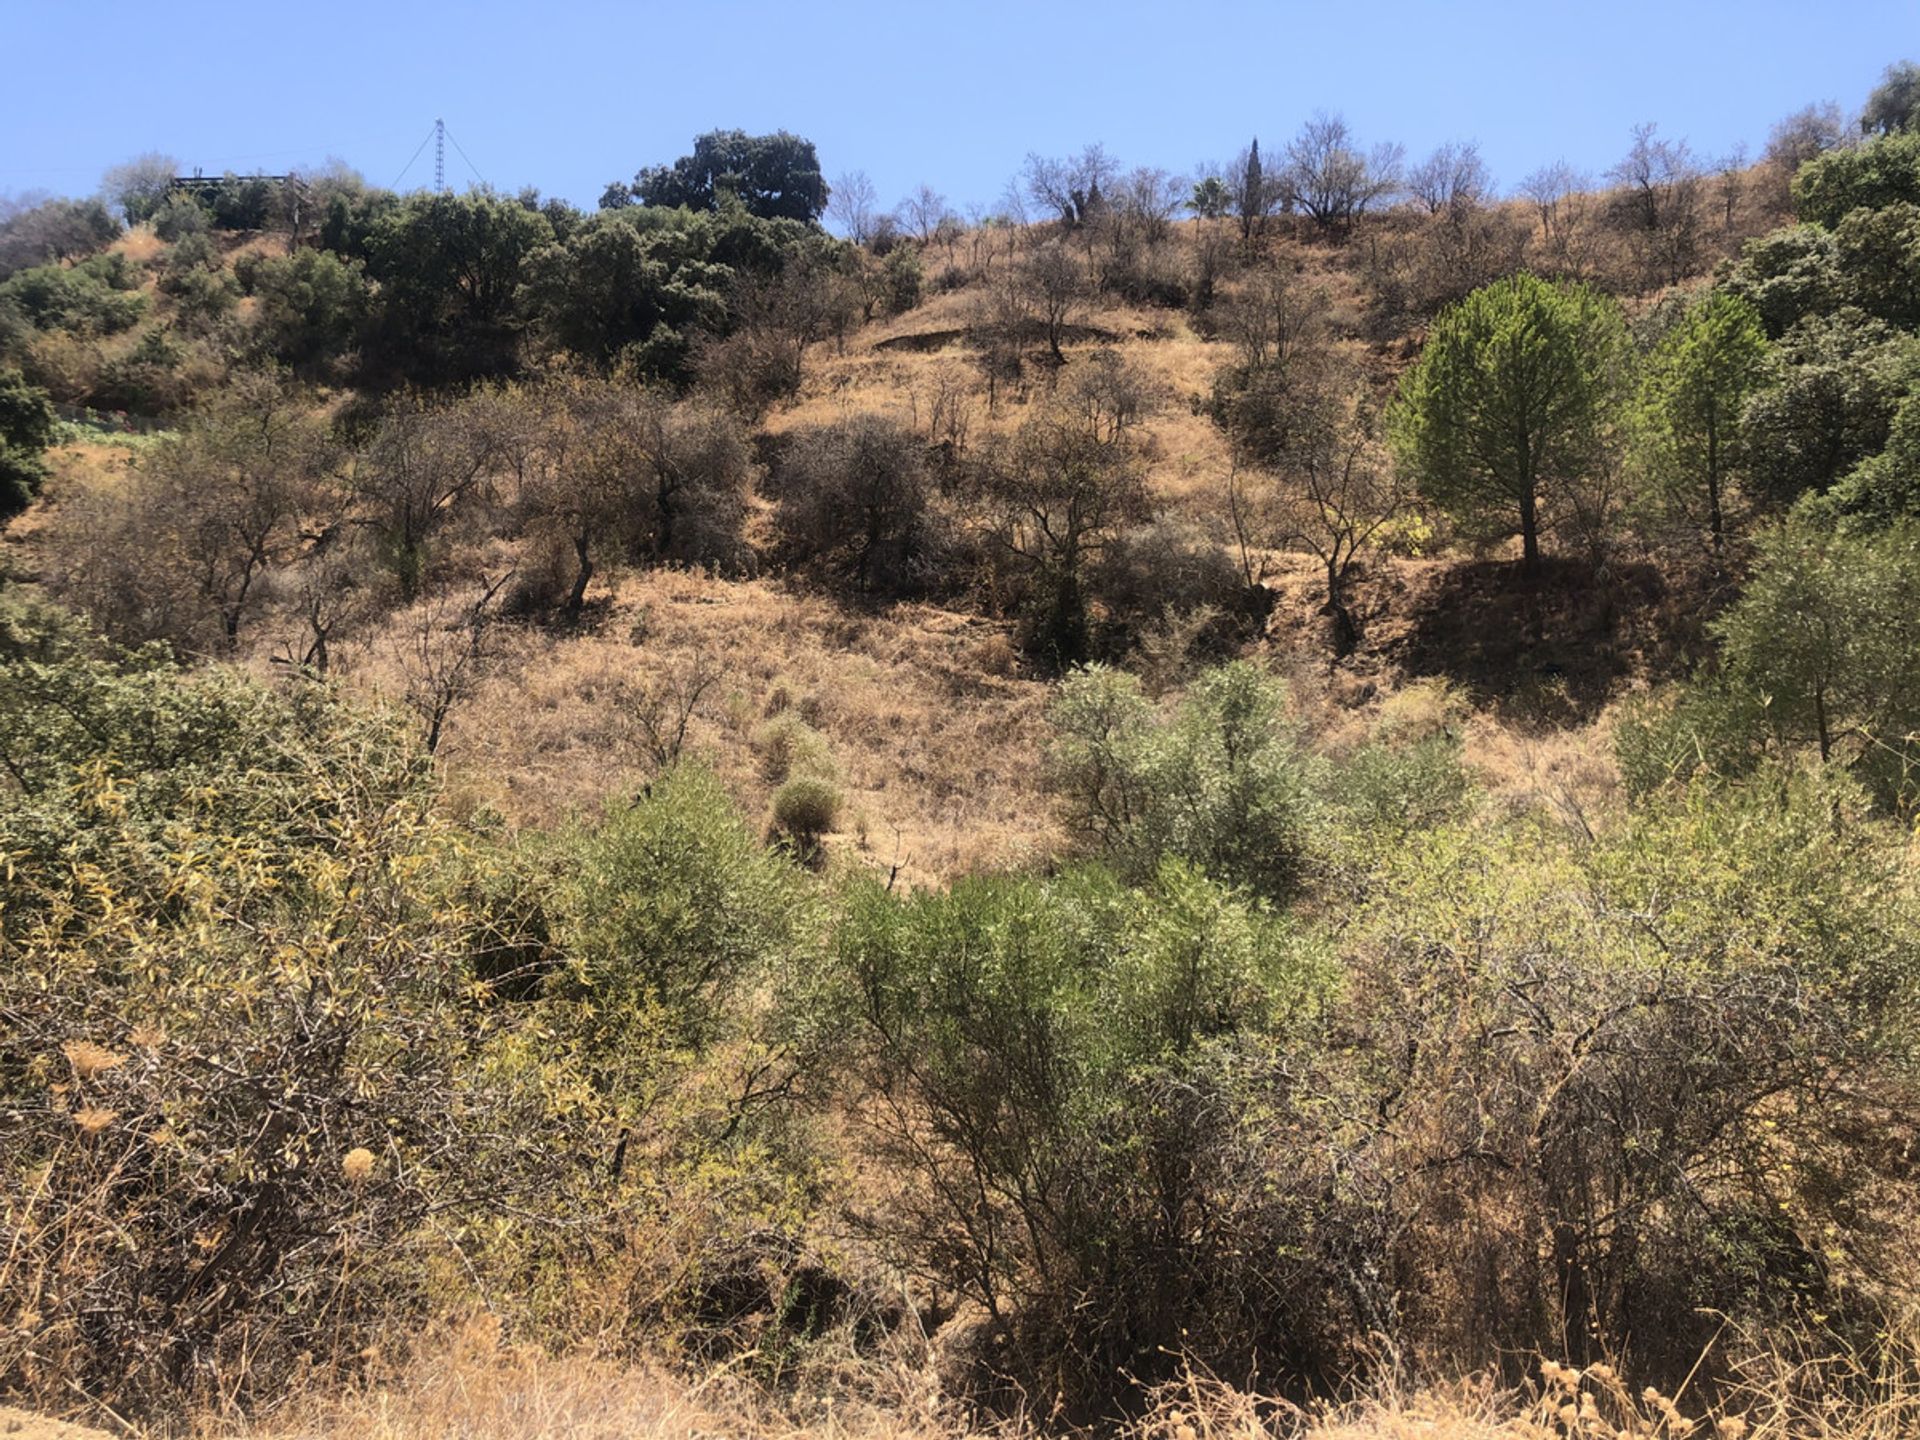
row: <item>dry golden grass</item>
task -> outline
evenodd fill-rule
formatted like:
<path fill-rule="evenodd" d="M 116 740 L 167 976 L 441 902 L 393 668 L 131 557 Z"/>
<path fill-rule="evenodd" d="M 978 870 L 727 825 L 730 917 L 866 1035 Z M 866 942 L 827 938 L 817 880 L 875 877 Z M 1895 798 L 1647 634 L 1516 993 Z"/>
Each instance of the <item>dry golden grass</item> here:
<path fill-rule="evenodd" d="M 967 391 L 974 438 L 1015 428 L 1056 373 L 1043 366 L 1030 367 L 1024 382 L 1004 388 L 990 414 L 987 391 L 963 334 L 984 290 L 974 287 L 933 296 L 916 309 L 865 328 L 840 347 L 821 345 L 809 352 L 801 395 L 767 419 L 767 430 L 777 435 L 829 423 L 854 414 L 886 414 L 923 427 L 931 398 L 944 384 L 959 384 Z M 1230 354 L 1230 346 L 1198 336 L 1180 312 L 1101 302 L 1073 318 L 1089 335 L 1065 346 L 1069 364 L 1102 346 L 1116 346 L 1155 385 L 1157 403 L 1146 427 L 1149 438 L 1149 484 L 1163 503 L 1180 512 L 1212 518 L 1222 507 L 1229 452 L 1217 427 L 1192 406 L 1210 392 L 1215 372 Z"/>
<path fill-rule="evenodd" d="M 0 1404 L 0 1436 L 5 1440 L 108 1440 L 108 1432 L 29 1413 Z"/>
<path fill-rule="evenodd" d="M 497 1326 L 483 1317 L 382 1375 L 350 1385 L 321 1384 L 253 1422 L 208 1418 L 197 1428 L 202 1440 L 452 1440 L 521 1440 L 565 1436 L 593 1440 L 713 1440 L 722 1436 L 751 1440 L 973 1440 L 1027 1440 L 1064 1432 L 1026 1414 L 986 1422 L 943 1397 L 930 1357 L 922 1353 L 828 1365 L 775 1395 L 722 1366 L 699 1378 L 587 1356 L 558 1357 L 502 1344 Z M 1907 1440 L 1920 1422 L 1919 1396 L 1895 1386 L 1868 1398 L 1793 1400 L 1784 1391 L 1748 1393 L 1720 1407 L 1639 1388 L 1604 1363 L 1580 1370 L 1543 1361 L 1536 1379 L 1520 1391 L 1502 1390 L 1483 1376 L 1406 1393 L 1394 1391 L 1307 1411 L 1267 1394 L 1239 1389 L 1192 1371 L 1147 1393 L 1137 1419 L 1091 1432 L 1124 1440 L 1654 1440 Z M 30 1416 L 22 1440 L 92 1440 L 93 1434 L 65 1427 L 35 1430 Z"/>
<path fill-rule="evenodd" d="M 592 1440 L 709 1440 L 722 1436 L 753 1440 L 801 1440 L 805 1437 L 920 1437 L 924 1440 L 960 1440 L 973 1432 L 943 1399 L 932 1371 L 923 1363 L 888 1360 L 862 1362 L 856 1385 L 846 1373 L 823 1373 L 777 1398 L 721 1365 L 698 1379 L 587 1355 L 560 1357 L 502 1343 L 498 1324 L 483 1315 L 375 1378 L 348 1386 L 316 1385 L 271 1414 L 249 1423 L 208 1418 L 198 1429 L 204 1440 L 300 1440 L 324 1436 L 347 1440 L 413 1440 L 457 1436 L 467 1440 L 520 1440 L 564 1436 Z"/>
<path fill-rule="evenodd" d="M 108 247 L 108 252 L 124 254 L 131 261 L 144 265 L 158 258 L 167 249 L 167 244 L 154 231 L 150 225 L 142 224 L 128 229 Z"/>
<path fill-rule="evenodd" d="M 764 817 L 772 792 L 752 740 L 772 709 L 789 703 L 827 738 L 847 799 L 829 852 L 930 884 L 977 868 L 1016 865 L 1057 851 L 1058 837 L 1036 760 L 1045 739 L 1046 684 L 1022 674 L 1005 623 L 925 604 L 867 613 L 780 580 L 728 581 L 677 572 L 595 580 L 591 624 L 579 630 L 529 628 L 509 633 L 474 696 L 454 710 L 442 757 L 457 797 L 527 825 L 546 825 L 632 792 L 655 771 L 634 712 L 652 691 L 698 663 L 721 675 L 689 727 L 688 750 L 716 769 L 750 813 Z M 963 394 L 972 444 L 1020 424 L 1054 372 L 1039 364 L 989 412 L 985 383 L 963 334 L 985 291 L 979 282 L 809 351 L 801 394 L 764 421 L 778 435 L 869 412 L 892 415 L 928 434 L 935 396 Z M 1365 633 L 1359 651 L 1334 665 L 1319 608 L 1323 578 L 1307 556 L 1266 556 L 1277 605 L 1255 655 L 1289 676 L 1318 740 L 1336 749 L 1364 737 L 1380 704 L 1407 681 L 1405 642 L 1456 560 L 1373 558 L 1355 588 Z M 1075 318 L 1083 337 L 1068 346 L 1069 365 L 1104 344 L 1115 344 L 1151 381 L 1158 400 L 1144 424 L 1150 488 L 1165 507 L 1226 538 L 1227 444 L 1199 406 L 1234 347 L 1202 336 L 1180 311 L 1101 302 Z M 1497 800 L 1515 805 L 1547 804 L 1576 820 L 1611 805 L 1617 789 L 1602 725 L 1525 727 L 1481 715 L 1464 728 L 1469 760 Z M 60 493 L 117 483 L 131 459 L 126 447 L 79 443 L 58 452 L 52 505 L 35 506 L 4 537 L 33 571 L 36 538 L 58 519 Z M 1365 303 L 1359 277 L 1341 251 L 1282 235 L 1272 243 L 1277 261 L 1324 301 L 1338 328 L 1351 328 Z M 342 667 L 352 682 L 392 695 L 401 689 L 392 650 L 409 617 L 383 619 Z M 269 618 L 256 628 L 249 658 L 264 671 L 293 628 Z M 162 247 L 144 227 L 116 243 L 135 259 L 152 259 Z M 762 547 L 772 544 L 765 503 L 756 501 L 748 537 Z M 281 243 L 254 235 L 227 239 L 233 253 Z M 1190 250 L 1198 233 L 1193 222 L 1175 227 L 1174 249 Z"/>
<path fill-rule="evenodd" d="M 588 633 L 528 631 L 512 638 L 472 700 L 454 713 L 444 751 L 455 794 L 525 824 L 547 824 L 637 789 L 654 770 L 634 713 L 651 687 L 705 665 L 719 675 L 689 727 L 686 753 L 708 762 L 752 814 L 763 815 L 776 786 L 763 771 L 752 738 L 773 712 L 790 707 L 825 737 L 847 800 L 830 849 L 923 883 L 976 869 L 1016 865 L 1055 849 L 1050 808 L 1037 767 L 1047 686 L 1016 675 L 1005 625 L 923 604 L 867 614 L 769 580 L 736 582 L 665 570 L 627 576 Z M 377 641 L 357 673 L 362 682 L 391 689 L 396 678 Z"/>

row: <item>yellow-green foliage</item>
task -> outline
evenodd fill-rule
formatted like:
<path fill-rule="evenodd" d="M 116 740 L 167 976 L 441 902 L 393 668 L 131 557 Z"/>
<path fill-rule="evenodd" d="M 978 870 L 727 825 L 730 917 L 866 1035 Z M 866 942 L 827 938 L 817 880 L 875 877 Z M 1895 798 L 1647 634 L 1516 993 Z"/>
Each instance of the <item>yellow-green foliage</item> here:
<path fill-rule="evenodd" d="M 823 736 L 796 713 L 785 709 L 756 730 L 753 740 L 765 778 L 777 785 L 797 775 L 829 779 L 836 773 L 831 754 Z"/>
<path fill-rule="evenodd" d="M 757 845 L 710 779 L 685 774 L 562 854 L 525 856 L 447 819 L 405 727 L 345 706 L 318 686 L 275 694 L 216 671 L 183 672 L 155 658 L 100 655 L 49 616 L 0 614 L 0 876 L 0 1223 L 9 1239 L 0 1261 L 0 1387 L 53 1404 L 75 1388 L 122 1412 L 275 1393 L 309 1360 L 345 1361 L 407 1314 L 421 1319 L 480 1291 L 524 1321 L 578 1336 L 581 1325 L 668 1321 L 722 1269 L 752 1277 L 769 1257 L 789 1265 L 806 1161 L 791 1133 L 739 1099 L 781 1082 L 793 1061 L 756 1039 L 740 989 L 790 944 L 801 909 L 792 871 Z M 729 1047 L 693 1074 L 682 1057 L 723 1038 Z"/>
<path fill-rule="evenodd" d="M 1913 1010 L 1920 946 L 1893 839 L 1863 817 L 1857 798 L 1813 778 L 1732 793 L 1696 785 L 1633 815 L 1618 833 L 1579 843 L 1543 823 L 1449 828 L 1380 855 L 1368 902 L 1349 915 L 1341 945 L 1365 1042 L 1328 1084 L 1363 1087 L 1348 1113 L 1364 1117 L 1345 1141 L 1407 1179 L 1384 1203 L 1405 1227 L 1390 1271 L 1423 1297 L 1406 1321 L 1448 1352 L 1491 1358 L 1487 1346 L 1532 1345 L 1573 1305 L 1605 1346 L 1631 1346 L 1646 1366 L 1684 1366 L 1711 1338 L 1713 1310 L 1765 1325 L 1816 1311 L 1856 1339 L 1869 1339 L 1884 1295 L 1861 1293 L 1891 1275 L 1892 1218 L 1915 1203 L 1892 1152 L 1853 1125 L 1912 1090 Z"/>
<path fill-rule="evenodd" d="M 0 1271 L 0 1306 L 24 1318 L 0 1339 L 0 1372 L 9 1388 L 51 1397 L 75 1382 L 116 1407 L 277 1382 L 297 1352 L 349 1339 L 364 1319 L 370 1272 L 410 1289 L 401 1260 L 428 1215 L 449 1211 L 510 1144 L 499 1118 L 522 1102 L 478 1060 L 498 1020 L 465 946 L 472 923 L 448 883 L 477 853 L 431 809 L 417 757 L 386 722 L 346 711 L 321 692 L 280 698 L 223 676 L 72 657 L 1 665 L 0 739 L 16 784 L 0 802 L 0 951 L 6 1226 L 13 1240 Z"/>

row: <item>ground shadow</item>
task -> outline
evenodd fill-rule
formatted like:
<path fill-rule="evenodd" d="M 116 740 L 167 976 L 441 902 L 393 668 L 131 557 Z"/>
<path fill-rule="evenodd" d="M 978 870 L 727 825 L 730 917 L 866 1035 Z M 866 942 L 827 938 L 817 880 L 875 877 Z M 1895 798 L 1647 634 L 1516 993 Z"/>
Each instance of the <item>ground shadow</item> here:
<path fill-rule="evenodd" d="M 1649 563 L 1616 561 L 1601 568 L 1572 557 L 1544 557 L 1531 575 L 1513 560 L 1474 561 L 1448 568 L 1411 601 L 1402 631 L 1390 644 L 1391 656 L 1408 676 L 1445 677 L 1512 717 L 1562 724 L 1589 721 L 1633 676 L 1651 676 L 1676 665 L 1674 596 L 1661 572 Z"/>

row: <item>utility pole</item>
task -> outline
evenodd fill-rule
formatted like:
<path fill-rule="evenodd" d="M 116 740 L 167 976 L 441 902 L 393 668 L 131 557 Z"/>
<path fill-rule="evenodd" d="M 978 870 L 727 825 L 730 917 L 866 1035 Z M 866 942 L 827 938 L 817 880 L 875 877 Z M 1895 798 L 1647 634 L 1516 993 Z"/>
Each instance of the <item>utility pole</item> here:
<path fill-rule="evenodd" d="M 444 169 L 445 128 L 443 119 L 437 118 L 435 124 L 435 190 L 443 195 L 446 191 Z"/>

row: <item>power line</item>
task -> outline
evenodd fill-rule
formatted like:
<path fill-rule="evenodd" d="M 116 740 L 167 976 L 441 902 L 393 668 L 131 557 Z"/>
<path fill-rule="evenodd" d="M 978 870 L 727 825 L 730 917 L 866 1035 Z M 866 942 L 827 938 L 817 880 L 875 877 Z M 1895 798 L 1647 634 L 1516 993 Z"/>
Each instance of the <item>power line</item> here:
<path fill-rule="evenodd" d="M 470 159 L 455 137 L 449 132 L 445 132 L 447 139 L 453 144 L 456 151 L 467 165 L 477 181 L 484 186 L 487 182 Z"/>
<path fill-rule="evenodd" d="M 390 188 L 397 190 L 401 181 L 427 145 L 434 137 L 434 132 L 430 131 L 423 139 L 400 173 L 396 177 Z"/>

